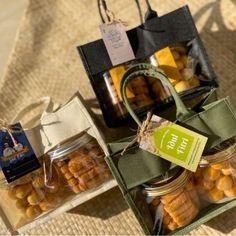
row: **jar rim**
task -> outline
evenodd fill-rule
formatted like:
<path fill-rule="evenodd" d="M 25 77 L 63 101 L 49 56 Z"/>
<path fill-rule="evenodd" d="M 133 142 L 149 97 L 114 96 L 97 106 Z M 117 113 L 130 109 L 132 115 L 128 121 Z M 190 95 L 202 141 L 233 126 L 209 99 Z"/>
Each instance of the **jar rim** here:
<path fill-rule="evenodd" d="M 85 130 L 84 132 L 83 132 L 68 139 L 67 139 L 60 143 L 50 151 L 49 150 L 48 155 L 52 161 L 59 159 L 73 152 L 87 143 L 92 140 L 93 137 L 89 135 Z"/>
<path fill-rule="evenodd" d="M 145 189 L 147 196 L 152 197 L 156 197 L 165 195 L 170 193 L 181 187 L 183 187 L 187 182 L 190 176 L 190 172 L 186 169 L 180 169 L 178 173 L 174 176 L 177 178 L 172 178 L 171 181 L 170 181 L 165 184 L 162 182 L 160 186 L 153 187 L 147 186 L 149 187 L 145 187 Z"/>
<path fill-rule="evenodd" d="M 236 143 L 217 153 L 210 155 L 208 155 L 202 156 L 202 161 L 201 159 L 200 165 L 208 165 L 208 164 L 220 162 L 228 160 L 235 156 L 236 152 Z"/>

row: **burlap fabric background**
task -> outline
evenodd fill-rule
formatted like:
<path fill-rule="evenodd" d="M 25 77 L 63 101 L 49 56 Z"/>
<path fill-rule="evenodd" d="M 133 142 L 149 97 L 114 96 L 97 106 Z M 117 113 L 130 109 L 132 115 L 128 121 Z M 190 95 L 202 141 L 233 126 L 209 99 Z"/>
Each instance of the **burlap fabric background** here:
<path fill-rule="evenodd" d="M 95 99 L 75 46 L 100 38 L 100 33 L 98 27 L 100 21 L 97 9 L 96 0 L 31 0 L 21 24 L 13 51 L 10 58 L 6 74 L 3 81 L 0 81 L 0 117 L 10 120 L 19 109 L 40 97 L 49 95 L 53 97 L 55 102 L 64 103 L 75 91 L 79 90 L 86 100 Z M 235 82 L 236 66 L 236 0 L 230 0 L 200 0 L 196 1 L 190 0 L 167 0 L 163 1 L 151 0 L 153 7 L 158 10 L 159 16 L 185 4 L 189 4 L 204 42 L 221 83 L 220 95 L 230 95 L 236 105 L 236 87 Z M 43 235 L 56 234 L 70 235 L 87 234 L 143 234 L 142 230 L 123 199 L 120 190 L 116 188 L 58 217 L 27 232 L 29 234 L 39 234 Z M 232 235 L 236 234 L 236 217 L 235 219 L 236 209 L 232 209 L 190 233 L 193 235 L 214 235 L 227 234 Z M 134 0 L 108 0 L 108 6 L 122 19 L 129 22 L 129 29 L 139 24 L 138 12 Z M 5 235 L 8 231 L 0 224 L 0 233 Z M 145 10 L 144 0 L 141 0 L 143 11 Z"/>

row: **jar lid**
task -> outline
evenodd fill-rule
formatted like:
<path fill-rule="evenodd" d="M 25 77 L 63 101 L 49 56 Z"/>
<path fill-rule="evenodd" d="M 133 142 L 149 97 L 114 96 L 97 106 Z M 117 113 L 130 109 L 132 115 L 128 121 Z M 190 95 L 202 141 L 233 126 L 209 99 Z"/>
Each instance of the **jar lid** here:
<path fill-rule="evenodd" d="M 232 140 L 230 141 L 231 140 L 227 141 L 228 147 L 216 153 L 209 155 L 202 156 L 201 163 L 200 161 L 200 165 L 207 165 L 211 163 L 221 162 L 224 161 L 228 160 L 235 155 L 236 155 L 236 143 L 232 144 Z M 226 144 L 227 143 L 223 144 L 226 145 Z M 218 151 L 220 149 L 219 147 Z"/>
<path fill-rule="evenodd" d="M 185 185 L 189 177 L 189 171 L 185 169 L 181 168 L 175 168 L 165 173 L 167 174 L 163 175 L 165 176 L 160 176 L 159 178 L 152 181 L 152 183 L 150 183 L 150 182 L 144 185 L 145 189 L 146 192 L 148 196 L 153 197 L 161 196 L 172 192 L 177 189 Z"/>
<path fill-rule="evenodd" d="M 80 134 L 72 137 L 64 141 L 56 146 L 52 151 L 48 152 L 48 154 L 50 158 L 52 161 L 56 159 L 58 159 L 65 156 L 69 154 L 86 144 L 92 140 L 92 136 L 91 136 L 86 132 L 84 132 Z"/>

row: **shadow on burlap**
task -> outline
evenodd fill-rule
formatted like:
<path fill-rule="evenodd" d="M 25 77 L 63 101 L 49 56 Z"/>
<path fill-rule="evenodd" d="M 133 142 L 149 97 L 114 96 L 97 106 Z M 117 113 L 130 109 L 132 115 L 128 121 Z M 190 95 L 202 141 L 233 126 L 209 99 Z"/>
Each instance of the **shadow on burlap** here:
<path fill-rule="evenodd" d="M 96 0 L 31 0 L 21 24 L 13 52 L 10 59 L 5 77 L 0 86 L 0 109 L 1 117 L 10 121 L 18 110 L 41 97 L 50 95 L 56 103 L 63 103 L 79 89 L 85 100 L 89 100 L 91 105 L 96 107 L 95 97 L 76 50 L 77 45 L 83 44 L 100 38 L 98 26 L 100 22 L 96 4 Z M 234 0 L 215 1 L 209 0 L 187 1 L 181 0 L 176 1 L 170 0 L 162 1 L 152 0 L 153 8 L 158 10 L 159 16 L 188 3 L 194 16 L 201 35 L 219 78 L 221 87 L 219 91 L 222 96 L 230 95 L 236 105 L 236 98 L 234 94 L 236 90 L 235 80 L 236 68 L 236 47 L 235 43 L 236 25 L 236 6 Z M 35 228 L 26 233 L 31 234 L 38 234 L 42 235 L 55 234 L 69 235 L 88 234 L 105 234 L 124 235 L 143 234 L 142 230 L 124 200 L 118 188 L 115 188 L 90 201 Z M 225 234 L 232 235 L 236 234 L 236 220 L 234 216 L 236 212 L 234 208 L 192 231 L 190 235 L 221 235 Z M 137 9 L 133 0 L 108 0 L 108 6 L 122 19 L 129 22 L 129 29 L 139 24 L 139 19 Z M 0 234 L 7 234 L 3 225 L 0 229 Z M 141 0 L 143 12 L 145 9 L 145 0 Z M 114 130 L 108 130 L 115 135 Z M 101 115 L 99 121 L 102 125 Z"/>

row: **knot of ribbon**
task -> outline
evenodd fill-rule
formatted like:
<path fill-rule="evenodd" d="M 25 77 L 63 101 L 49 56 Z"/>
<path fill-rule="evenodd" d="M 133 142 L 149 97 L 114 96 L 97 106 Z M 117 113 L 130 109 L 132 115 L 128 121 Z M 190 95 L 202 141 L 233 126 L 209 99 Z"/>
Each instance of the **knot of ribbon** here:
<path fill-rule="evenodd" d="M 123 150 L 121 153 L 122 157 L 124 155 L 128 148 L 132 147 L 137 141 L 139 143 L 142 138 L 147 130 L 149 124 L 152 116 L 152 112 L 148 112 L 147 115 L 146 119 L 143 122 L 139 128 L 136 136 Z"/>
<path fill-rule="evenodd" d="M 109 21 L 107 24 L 120 23 L 124 25 L 124 26 L 128 26 L 128 23 L 124 21 L 123 21 L 120 19 L 116 17 L 115 13 L 108 9 L 106 9 L 106 13 L 109 17 L 110 20 Z"/>

